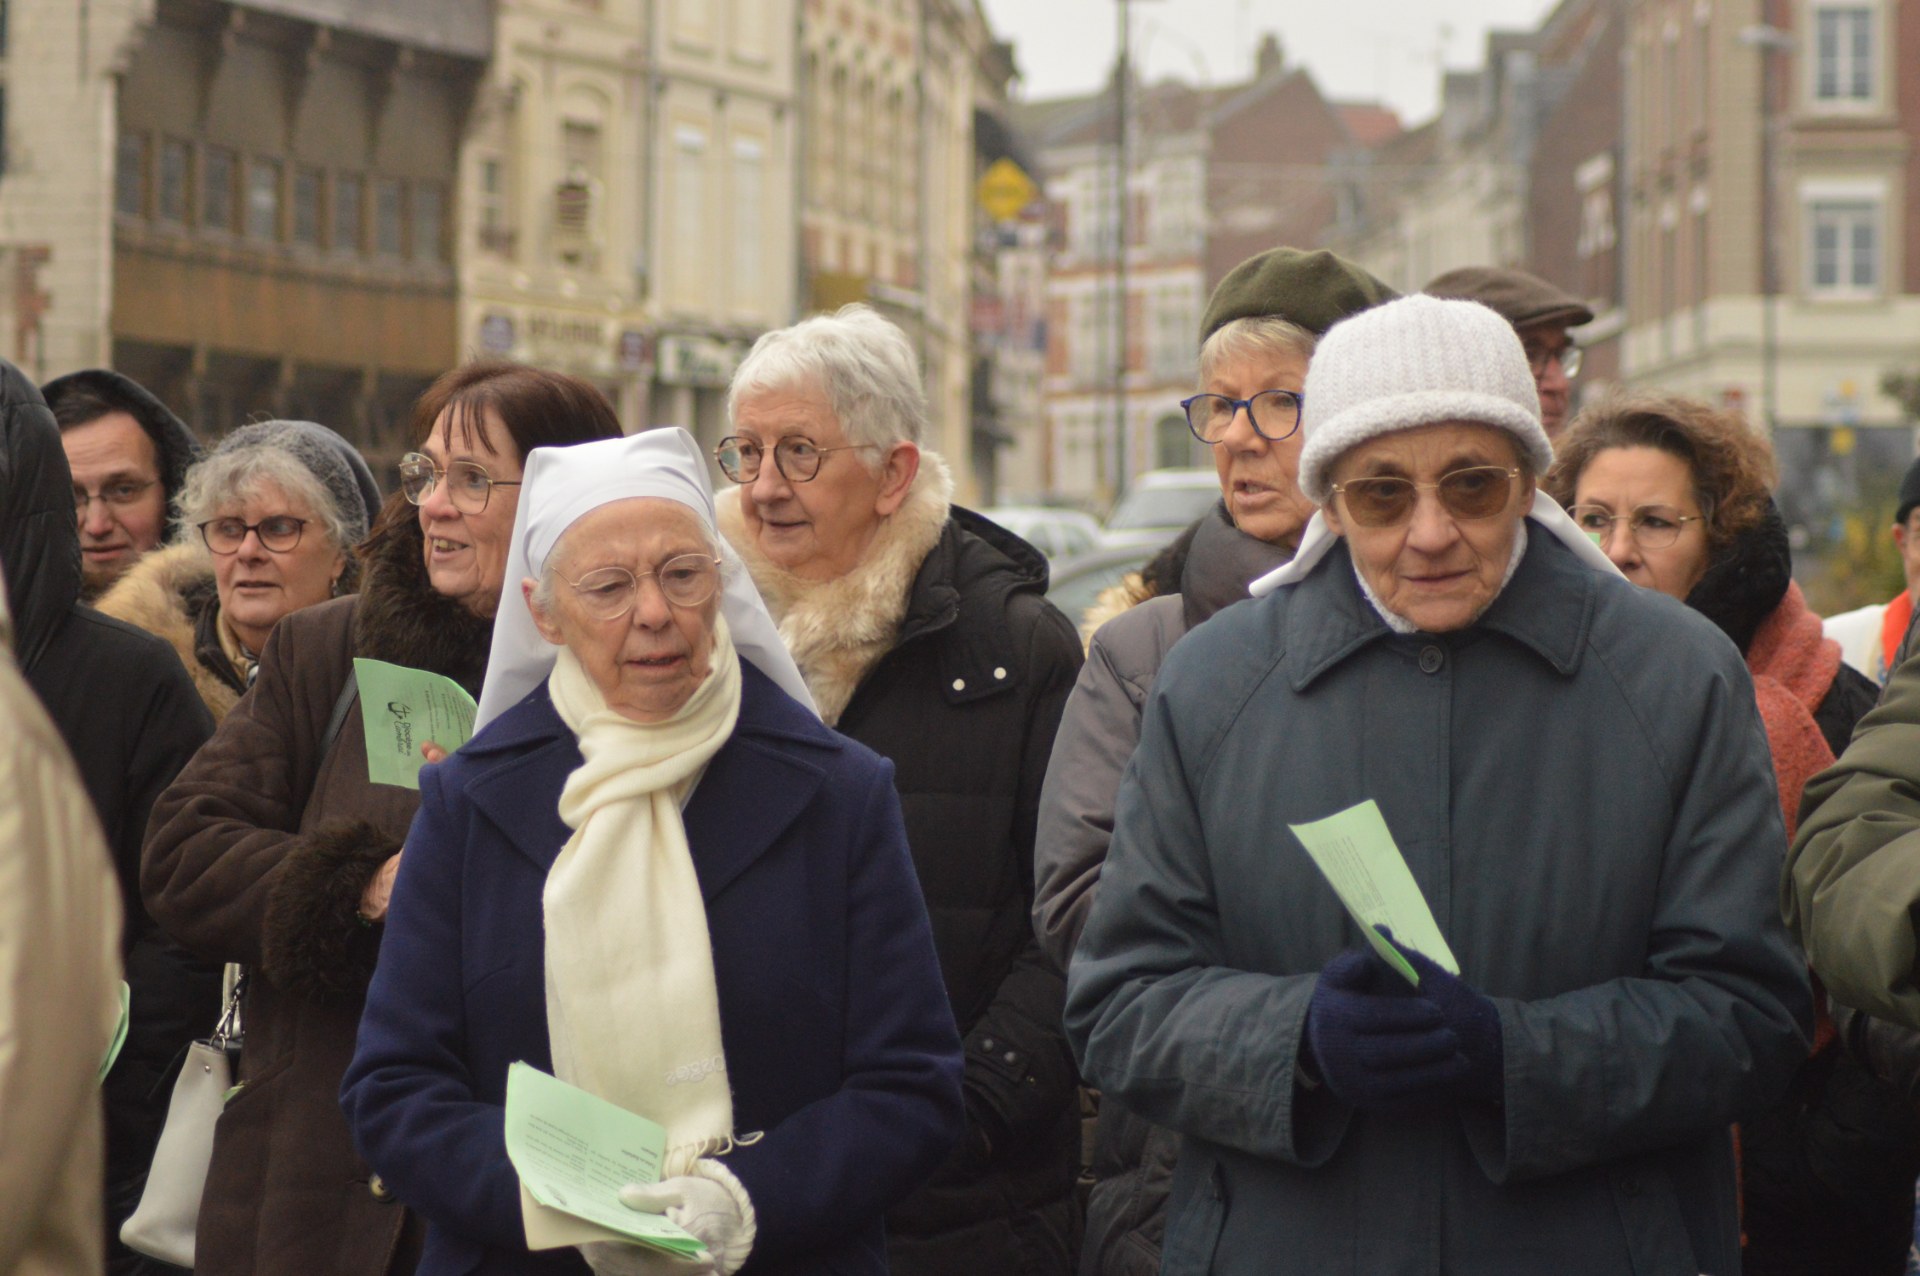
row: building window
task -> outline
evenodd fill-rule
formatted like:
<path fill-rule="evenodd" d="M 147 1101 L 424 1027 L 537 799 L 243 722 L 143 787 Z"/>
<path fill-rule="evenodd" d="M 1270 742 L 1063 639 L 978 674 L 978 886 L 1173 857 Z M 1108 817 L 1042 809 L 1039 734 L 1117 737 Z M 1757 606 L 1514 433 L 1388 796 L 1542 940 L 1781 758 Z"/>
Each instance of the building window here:
<path fill-rule="evenodd" d="M 1875 96 L 1874 85 L 1875 53 L 1872 9 L 1864 6 L 1836 6 L 1817 7 L 1812 13 L 1815 39 L 1814 76 L 1814 98 L 1820 104 L 1870 103 Z"/>
<path fill-rule="evenodd" d="M 302 166 L 295 171 L 292 196 L 292 227 L 294 242 L 309 247 L 318 247 L 321 242 L 323 180 L 321 170 Z"/>
<path fill-rule="evenodd" d="M 373 182 L 375 250 L 379 255 L 397 257 L 404 255 L 404 213 L 403 184 L 399 179 L 379 178 Z"/>
<path fill-rule="evenodd" d="M 708 239 L 706 221 L 707 136 L 700 128 L 682 124 L 675 128 L 672 178 L 674 215 L 671 239 L 671 259 L 676 263 L 673 294 L 675 304 L 696 304 L 702 299 L 704 264 Z"/>
<path fill-rule="evenodd" d="M 158 214 L 162 220 L 184 225 L 188 215 L 191 149 L 189 143 L 180 139 L 168 138 L 163 141 L 159 157 Z"/>
<path fill-rule="evenodd" d="M 758 307 L 765 292 L 764 242 L 766 234 L 764 200 L 765 149 L 759 140 L 735 139 L 733 147 L 733 182 L 732 203 L 734 224 L 732 231 L 734 258 L 733 299 L 737 307 L 750 310 Z"/>
<path fill-rule="evenodd" d="M 334 176 L 330 246 L 337 251 L 358 252 L 362 242 L 363 205 L 363 178 L 357 173 L 339 173 Z"/>
<path fill-rule="evenodd" d="M 1154 427 L 1155 451 L 1155 468 L 1177 468 L 1191 466 L 1194 462 L 1195 442 L 1185 417 L 1176 413 L 1159 418 Z"/>
<path fill-rule="evenodd" d="M 509 225 L 504 162 L 499 157 L 487 157 L 480 162 L 479 223 L 480 247 L 510 257 L 514 250 L 513 236 Z"/>
<path fill-rule="evenodd" d="M 251 239 L 272 242 L 280 238 L 281 165 L 278 161 L 255 158 L 248 163 L 246 193 L 246 233 Z"/>
<path fill-rule="evenodd" d="M 201 189 L 200 224 L 203 229 L 230 233 L 234 228 L 234 204 L 236 157 L 232 149 L 209 145 L 204 151 L 203 179 Z"/>
<path fill-rule="evenodd" d="M 115 203 L 117 213 L 131 217 L 140 217 L 146 215 L 146 199 L 148 135 L 140 132 L 121 132 L 117 144 L 115 184 Z"/>
<path fill-rule="evenodd" d="M 411 216 L 410 250 L 412 258 L 417 261 L 440 261 L 443 255 L 444 217 L 444 190 L 439 184 L 423 182 L 414 184 L 410 206 Z"/>
<path fill-rule="evenodd" d="M 1831 297 L 1870 296 L 1879 294 L 1881 270 L 1880 208 L 1877 202 L 1865 200 L 1818 199 L 1808 205 L 1809 239 L 1809 289 L 1815 295 Z"/>

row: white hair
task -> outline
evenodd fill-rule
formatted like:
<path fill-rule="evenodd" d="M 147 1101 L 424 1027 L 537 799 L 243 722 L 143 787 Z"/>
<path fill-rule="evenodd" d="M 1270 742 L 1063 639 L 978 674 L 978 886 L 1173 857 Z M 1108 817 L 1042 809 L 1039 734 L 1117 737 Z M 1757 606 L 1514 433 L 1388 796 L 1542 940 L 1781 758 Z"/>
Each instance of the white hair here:
<path fill-rule="evenodd" d="M 257 495 L 265 484 L 275 486 L 293 505 L 303 507 L 336 550 L 349 548 L 355 539 L 346 517 L 328 488 L 308 466 L 280 446 L 265 443 L 215 451 L 189 468 L 176 502 L 180 513 L 175 535 L 176 541 L 198 543 L 198 524 L 220 517 L 220 508 Z"/>
<path fill-rule="evenodd" d="M 1291 355 L 1310 360 L 1317 343 L 1317 337 L 1309 330 L 1293 322 L 1277 316 L 1249 316 L 1233 320 L 1217 329 L 1203 342 L 1198 356 L 1200 387 L 1203 391 L 1215 369 L 1222 361 L 1237 358 Z"/>
<path fill-rule="evenodd" d="M 741 397 L 764 392 L 812 387 L 823 395 L 851 444 L 875 445 L 882 450 L 902 441 L 918 443 L 926 429 L 928 409 L 917 357 L 904 331 L 866 305 L 857 303 L 761 335 L 735 372 L 728 393 L 728 414 L 731 421 Z M 862 453 L 867 468 L 877 471 L 884 462 L 884 453 Z"/>

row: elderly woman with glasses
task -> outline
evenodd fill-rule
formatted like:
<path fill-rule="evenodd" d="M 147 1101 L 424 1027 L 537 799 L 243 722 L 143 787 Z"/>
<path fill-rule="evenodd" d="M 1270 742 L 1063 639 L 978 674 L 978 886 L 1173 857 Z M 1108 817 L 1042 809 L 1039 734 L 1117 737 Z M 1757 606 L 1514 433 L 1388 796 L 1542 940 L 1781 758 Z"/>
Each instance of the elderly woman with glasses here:
<path fill-rule="evenodd" d="M 224 718 L 251 683 L 268 635 L 284 615 L 353 590 L 359 571 L 350 551 L 365 535 L 382 499 L 372 474 L 358 452 L 334 431 L 310 422 L 273 420 L 246 425 L 226 436 L 213 453 L 188 470 L 179 496 L 180 526 L 173 545 L 140 559 L 96 605 L 98 609 L 164 638 L 174 646 L 216 722 Z"/>
<path fill-rule="evenodd" d="M 1113 831 L 1114 799 L 1139 735 L 1142 708 L 1166 652 L 1195 626 L 1247 595 L 1249 583 L 1291 559 L 1314 506 L 1298 489 L 1301 395 L 1315 343 L 1335 323 L 1396 295 L 1362 269 L 1329 252 L 1282 248 L 1252 256 L 1224 277 L 1209 302 L 1199 331 L 1198 392 L 1181 403 L 1193 436 L 1209 448 L 1220 479 L 1221 500 L 1158 557 L 1153 568 L 1104 593 L 1081 627 L 1090 636 L 1087 656 L 1062 719 L 1042 793 L 1035 852 L 1034 928 L 1052 958 L 1065 970 L 1094 898 Z M 1177 1136 L 1141 1121 L 1117 1101 L 1102 1101 L 1096 1133 L 1086 1231 L 1087 1270 L 1115 1275 L 1154 1268 Z"/>
<path fill-rule="evenodd" d="M 143 857 L 142 892 L 157 922 L 182 946 L 207 959 L 244 964 L 246 1034 L 235 1093 L 220 1117 L 200 1217 L 194 1269 L 203 1275 L 264 1272 L 405 1273 L 417 1257 L 421 1228 L 355 1153 L 336 1100 L 380 942 L 385 903 L 419 795 L 412 789 L 372 782 L 353 662 L 362 657 L 438 673 L 478 693 L 505 580 L 507 546 L 528 451 L 620 436 L 619 423 L 600 392 L 577 379 L 518 365 L 482 362 L 446 373 L 420 398 L 413 418 L 417 448 L 400 467 L 403 491 L 388 502 L 358 553 L 363 573 L 358 594 L 315 605 L 279 621 L 265 642 L 253 687 L 156 804 Z M 235 529 L 213 519 L 209 538 L 226 544 Z M 244 524 L 289 511 L 245 511 Z M 285 534 L 267 518 L 267 536 Z"/>
<path fill-rule="evenodd" d="M 1739 416 L 1678 395 L 1632 394 L 1611 396 L 1581 413 L 1558 442 L 1558 459 L 1544 484 L 1631 582 L 1683 601 L 1715 623 L 1746 658 L 1770 748 L 1787 835 L 1795 836 L 1803 789 L 1844 751 L 1857 723 L 1876 703 L 1877 687 L 1849 666 L 1794 582 L 1787 530 L 1770 497 L 1777 471 L 1771 446 Z M 1813 1052 L 1782 1103 L 1742 1125 L 1740 1147 L 1746 1273 L 1841 1271 L 1899 1276 L 1905 1269 L 1912 1232 L 1912 1184 L 1920 1166 L 1920 1123 L 1901 1096 L 1841 1049 L 1821 996 Z"/>
<path fill-rule="evenodd" d="M 887 762 L 825 727 L 759 596 L 717 534 L 704 457 L 685 430 L 663 428 L 622 440 L 533 454 L 510 549 L 509 576 L 522 587 L 497 624 L 477 737 L 426 778 L 343 1101 L 367 1159 L 429 1224 L 422 1274 L 601 1272 L 885 1273 L 882 1213 L 936 1167 L 960 1132 L 960 1056 Z M 664 1213 L 703 1243 L 695 1267 L 614 1240 L 556 1244 L 524 1197 L 504 1140 L 509 1068 L 522 1060 L 665 1127 L 661 1182 L 630 1184 L 619 1196 L 634 1210 Z"/>
<path fill-rule="evenodd" d="M 1730 1122 L 1774 1102 L 1805 1054 L 1812 1013 L 1807 977 L 1773 906 L 1784 836 L 1747 670 L 1702 617 L 1626 582 L 1535 482 L 1552 458 L 1522 347 L 1507 322 L 1479 304 L 1418 296 L 1387 303 L 1332 328 L 1306 377 L 1300 487 L 1322 506 L 1293 561 L 1178 645 L 1161 668 L 1117 806 L 1113 846 L 1070 972 L 1066 1021 L 1089 1082 L 1184 1136 L 1165 1234 L 1162 1272 L 1253 1273 L 1739 1271 Z M 1355 809 L 1327 855 L 1411 879 L 1377 953 L 1292 829 Z M 1424 953 L 1392 937 L 1422 930 L 1431 915 Z"/>

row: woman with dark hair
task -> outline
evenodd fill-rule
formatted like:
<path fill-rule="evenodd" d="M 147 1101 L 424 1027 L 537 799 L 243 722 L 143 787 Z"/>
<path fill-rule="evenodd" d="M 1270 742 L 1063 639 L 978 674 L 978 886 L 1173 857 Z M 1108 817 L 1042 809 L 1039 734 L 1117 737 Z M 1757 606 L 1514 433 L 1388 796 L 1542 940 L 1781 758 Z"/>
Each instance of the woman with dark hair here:
<path fill-rule="evenodd" d="M 1735 415 L 1683 396 L 1638 394 L 1608 398 L 1580 414 L 1561 438 L 1545 485 L 1632 582 L 1678 599 L 1715 622 L 1745 656 L 1770 748 L 1786 831 L 1794 836 L 1804 786 L 1844 750 L 1858 719 L 1874 706 L 1877 688 L 1847 664 L 1794 583 L 1787 531 L 1769 495 L 1778 474 L 1770 444 Z M 1744 1211 L 1743 1269 L 1749 1276 L 1792 1273 L 1902 1274 L 1912 1231 L 1912 1186 L 1920 1165 L 1920 1125 L 1902 1099 L 1841 1050 L 1822 995 L 1812 1056 L 1799 1071 L 1784 1102 L 1740 1127 Z"/>
<path fill-rule="evenodd" d="M 443 674 L 477 695 L 483 681 L 525 457 L 530 450 L 620 436 L 619 423 L 603 396 L 582 381 L 532 367 L 485 361 L 448 372 L 423 395 L 413 415 L 416 447 L 401 464 L 402 492 L 388 502 L 359 552 L 364 574 L 360 593 L 296 612 L 276 625 L 262 652 L 255 684 L 155 806 L 143 860 L 142 892 L 158 923 L 183 946 L 207 958 L 246 964 L 245 1041 L 235 1091 L 220 1119 L 199 1221 L 194 1269 L 201 1273 L 408 1273 L 417 1259 L 421 1229 L 354 1153 L 337 1100 L 380 942 L 385 901 L 419 794 L 369 781 L 362 717 L 353 684 L 353 659 L 367 657 Z"/>

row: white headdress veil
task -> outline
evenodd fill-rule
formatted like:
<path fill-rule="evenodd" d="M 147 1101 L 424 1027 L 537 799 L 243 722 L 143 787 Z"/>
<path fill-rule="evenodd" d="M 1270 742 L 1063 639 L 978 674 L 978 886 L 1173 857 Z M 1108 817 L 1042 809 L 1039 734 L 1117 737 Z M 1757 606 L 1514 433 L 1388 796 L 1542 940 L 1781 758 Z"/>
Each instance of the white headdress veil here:
<path fill-rule="evenodd" d="M 500 605 L 493 631 L 491 652 L 475 725 L 476 732 L 543 682 L 552 671 L 558 649 L 540 636 L 519 585 L 524 578 L 539 579 L 560 536 L 585 514 L 614 501 L 647 497 L 673 500 L 692 510 L 720 548 L 725 583 L 720 604 L 737 652 L 794 698 L 814 710 L 811 696 L 763 601 L 738 558 L 717 531 L 715 505 L 706 459 L 691 434 L 679 427 L 663 427 L 620 438 L 557 448 L 537 448 L 528 454 L 511 539 Z"/>

